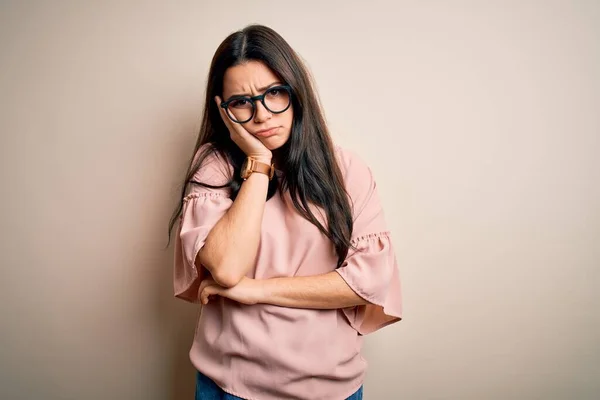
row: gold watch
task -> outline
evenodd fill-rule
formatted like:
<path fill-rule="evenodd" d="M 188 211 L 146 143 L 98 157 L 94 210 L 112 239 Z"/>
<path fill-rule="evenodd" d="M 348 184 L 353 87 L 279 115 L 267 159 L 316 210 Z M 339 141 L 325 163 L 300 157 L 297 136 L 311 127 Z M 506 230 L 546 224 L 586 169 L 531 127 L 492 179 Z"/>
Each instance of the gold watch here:
<path fill-rule="evenodd" d="M 265 174 L 269 176 L 270 181 L 273 177 L 275 169 L 273 163 L 270 165 L 259 161 L 251 157 L 247 157 L 243 164 L 241 168 L 241 178 L 245 180 L 254 172 L 257 172 Z"/>

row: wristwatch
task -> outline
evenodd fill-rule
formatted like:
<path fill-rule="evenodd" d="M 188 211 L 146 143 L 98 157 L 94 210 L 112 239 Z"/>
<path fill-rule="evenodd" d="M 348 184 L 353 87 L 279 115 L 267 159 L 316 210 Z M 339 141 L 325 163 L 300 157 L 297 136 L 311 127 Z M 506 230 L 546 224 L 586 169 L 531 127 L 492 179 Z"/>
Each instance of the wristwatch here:
<path fill-rule="evenodd" d="M 269 176 L 270 181 L 273 177 L 275 169 L 273 163 L 270 165 L 259 161 L 251 157 L 247 157 L 243 164 L 241 168 L 241 178 L 245 180 L 254 172 L 257 172 L 265 174 Z"/>

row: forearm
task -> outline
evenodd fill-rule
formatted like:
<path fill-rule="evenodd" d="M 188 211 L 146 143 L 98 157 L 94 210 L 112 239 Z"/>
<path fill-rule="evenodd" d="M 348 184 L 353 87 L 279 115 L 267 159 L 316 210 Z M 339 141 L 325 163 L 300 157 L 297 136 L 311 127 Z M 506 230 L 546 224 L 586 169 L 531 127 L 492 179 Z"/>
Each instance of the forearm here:
<path fill-rule="evenodd" d="M 322 275 L 299 277 L 289 277 L 273 278 L 259 281 L 262 287 L 262 294 L 259 302 L 264 303 L 293 308 L 328 309 L 333 309 L 350 307 L 370 303 L 358 295 L 351 289 L 340 275 L 337 272 L 333 271 Z"/>
<path fill-rule="evenodd" d="M 202 249 L 198 253 L 197 264 L 201 264 L 207 268 L 215 280 L 223 286 L 228 287 L 235 286 L 244 275 L 253 267 L 259 246 L 261 228 L 269 181 L 268 176 L 260 173 L 253 173 L 247 180 L 243 182 L 237 197 L 228 211 L 211 230 Z"/>

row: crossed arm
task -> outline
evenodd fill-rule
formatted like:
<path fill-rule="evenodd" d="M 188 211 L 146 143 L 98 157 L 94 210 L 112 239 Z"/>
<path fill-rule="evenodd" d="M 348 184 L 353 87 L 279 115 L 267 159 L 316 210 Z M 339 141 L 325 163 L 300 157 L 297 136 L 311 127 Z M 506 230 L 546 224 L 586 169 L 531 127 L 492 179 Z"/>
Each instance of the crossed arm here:
<path fill-rule="evenodd" d="M 368 304 L 368 301 L 356 294 L 336 271 L 319 275 L 302 277 L 283 277 L 258 280 L 245 277 L 236 285 L 232 287 L 223 287 L 210 278 L 205 279 L 201 284 L 198 293 L 202 304 L 207 304 L 213 296 L 217 295 L 229 298 L 244 304 L 257 304 L 262 303 L 293 308 L 328 309 L 344 308 L 359 305 Z"/>
<path fill-rule="evenodd" d="M 245 276 L 252 267 L 257 252 L 268 184 L 268 177 L 263 174 L 252 174 L 243 184 L 237 197 L 228 211 L 211 230 L 204 245 L 197 255 L 196 265 L 205 267 L 211 275 L 201 282 L 198 293 L 201 303 L 206 304 L 215 294 L 246 304 L 264 303 L 293 308 L 330 309 L 345 308 L 369 303 L 351 289 L 342 277 L 335 271 L 319 275 L 302 277 L 285 277 L 256 280 Z"/>

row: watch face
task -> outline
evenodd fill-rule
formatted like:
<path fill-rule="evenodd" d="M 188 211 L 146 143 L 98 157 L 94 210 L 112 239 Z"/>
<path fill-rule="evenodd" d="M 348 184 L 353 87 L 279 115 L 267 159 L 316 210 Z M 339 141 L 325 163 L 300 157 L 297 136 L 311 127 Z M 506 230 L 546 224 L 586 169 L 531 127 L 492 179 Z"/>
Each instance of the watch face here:
<path fill-rule="evenodd" d="M 266 174 L 269 176 L 269 179 L 272 179 L 274 172 L 274 168 L 273 164 L 269 165 L 255 160 L 250 158 L 246 158 L 243 163 L 241 169 L 240 173 L 240 177 L 245 180 L 254 172 L 258 172 Z"/>
<path fill-rule="evenodd" d="M 250 159 L 246 158 L 242 165 L 241 170 L 241 176 L 244 180 L 245 179 L 249 176 L 249 160 Z"/>

